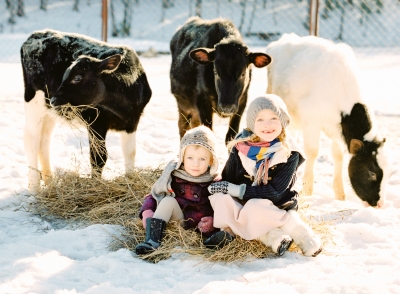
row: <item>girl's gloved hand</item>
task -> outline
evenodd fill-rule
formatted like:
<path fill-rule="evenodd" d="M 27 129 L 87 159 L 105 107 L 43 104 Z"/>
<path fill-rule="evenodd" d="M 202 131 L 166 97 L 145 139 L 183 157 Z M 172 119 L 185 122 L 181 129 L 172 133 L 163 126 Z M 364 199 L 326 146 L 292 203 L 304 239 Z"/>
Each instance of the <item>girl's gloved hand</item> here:
<path fill-rule="evenodd" d="M 215 229 L 213 226 L 213 217 L 211 216 L 205 216 L 207 217 L 202 217 L 200 222 L 198 224 L 198 228 L 201 233 L 206 233 L 211 232 Z"/>
<path fill-rule="evenodd" d="M 153 217 L 154 213 L 152 210 L 145 210 L 144 212 L 143 210 L 142 217 L 142 221 L 144 229 L 146 229 L 146 219 L 150 217 L 150 218 Z"/>
<path fill-rule="evenodd" d="M 228 194 L 231 196 L 236 197 L 240 199 L 243 199 L 243 195 L 245 194 L 246 189 L 246 185 L 244 184 L 238 185 L 225 181 L 221 181 L 219 182 L 215 182 L 209 185 L 208 190 L 211 194 L 221 193 Z"/>

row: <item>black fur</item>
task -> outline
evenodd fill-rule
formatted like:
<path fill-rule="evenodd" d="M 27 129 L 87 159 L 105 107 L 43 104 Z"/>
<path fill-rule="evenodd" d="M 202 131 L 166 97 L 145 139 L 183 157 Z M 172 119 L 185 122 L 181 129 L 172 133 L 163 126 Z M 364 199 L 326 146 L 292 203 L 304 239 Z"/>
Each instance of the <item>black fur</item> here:
<path fill-rule="evenodd" d="M 136 131 L 139 120 L 143 110 L 150 99 L 152 93 L 143 68 L 134 50 L 125 46 L 115 46 L 81 35 L 64 33 L 51 30 L 34 32 L 25 42 L 20 49 L 25 88 L 25 101 L 29 102 L 34 97 L 37 90 L 42 90 L 45 94 L 47 108 L 56 107 L 69 103 L 74 106 L 87 105 L 91 107 L 83 109 L 81 115 L 88 124 L 91 160 L 92 167 L 101 171 L 107 159 L 107 152 L 105 146 L 105 140 L 108 130 L 125 131 L 129 133 Z M 101 145 L 96 152 L 93 145 L 93 136 L 97 137 Z"/>
<path fill-rule="evenodd" d="M 258 67 L 263 67 L 271 62 L 271 58 L 265 53 L 251 53 L 243 42 L 239 32 L 230 20 L 218 19 L 208 21 L 195 17 L 188 20 L 175 34 L 171 40 L 170 45 L 172 60 L 170 72 L 171 90 L 177 101 L 179 114 L 179 128 L 181 138 L 188 129 L 203 124 L 212 129 L 212 116 L 214 111 L 223 117 L 230 117 L 229 129 L 226 136 L 226 142 L 232 139 L 237 133 L 242 115 L 247 102 L 247 94 L 251 78 L 251 69 L 250 64 L 254 63 Z"/>
<path fill-rule="evenodd" d="M 372 206 L 376 206 L 380 198 L 380 188 L 383 177 L 383 171 L 379 166 L 377 159 L 378 149 L 384 144 L 385 140 L 380 141 L 375 138 L 371 141 L 365 141 L 364 136 L 372 129 L 372 124 L 366 106 L 357 102 L 353 107 L 350 114 L 348 115 L 342 113 L 342 119 L 341 124 L 343 137 L 347 145 L 349 152 L 353 155 L 350 160 L 348 168 L 349 176 L 352 187 L 358 196 Z M 353 151 L 351 147 L 352 141 L 354 139 L 361 141 L 359 149 L 357 151 Z"/>

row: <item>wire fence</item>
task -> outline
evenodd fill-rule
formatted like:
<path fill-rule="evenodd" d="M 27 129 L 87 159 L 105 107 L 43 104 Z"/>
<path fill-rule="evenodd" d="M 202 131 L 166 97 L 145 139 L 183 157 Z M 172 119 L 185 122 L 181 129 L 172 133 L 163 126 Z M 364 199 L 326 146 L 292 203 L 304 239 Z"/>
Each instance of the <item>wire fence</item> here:
<path fill-rule="evenodd" d="M 293 32 L 301 36 L 309 35 L 310 29 L 310 7 L 312 0 L 145 0 L 108 0 L 107 36 L 110 42 L 127 43 L 140 51 L 152 46 L 161 51 L 169 51 L 168 44 L 176 29 L 186 21 L 188 17 L 198 15 L 206 19 L 221 17 L 231 19 L 241 31 L 247 44 L 251 46 L 265 46 L 285 33 Z M 102 0 L 6 0 L 0 3 L 0 46 L 2 54 L 0 61 L 15 60 L 21 44 L 32 31 L 47 28 L 84 34 L 98 39 L 102 38 Z M 339 42 L 344 42 L 354 47 L 370 47 L 387 48 L 400 47 L 400 0 L 313 0 L 318 3 L 318 30 L 319 36 Z"/>

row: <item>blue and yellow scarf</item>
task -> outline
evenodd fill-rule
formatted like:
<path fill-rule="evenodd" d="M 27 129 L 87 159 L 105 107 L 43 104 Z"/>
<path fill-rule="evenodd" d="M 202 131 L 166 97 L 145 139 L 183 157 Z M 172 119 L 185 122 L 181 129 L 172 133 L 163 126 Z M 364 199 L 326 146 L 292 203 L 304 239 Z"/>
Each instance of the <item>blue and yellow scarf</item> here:
<path fill-rule="evenodd" d="M 242 142 L 238 142 L 235 146 L 237 150 L 252 160 L 256 162 L 256 167 L 257 171 L 255 177 L 254 183 L 258 185 L 266 185 L 268 181 L 268 172 L 269 160 L 274 156 L 275 152 L 282 148 L 282 144 L 278 138 L 277 138 L 270 142 L 259 142 L 255 143 L 247 141 Z"/>

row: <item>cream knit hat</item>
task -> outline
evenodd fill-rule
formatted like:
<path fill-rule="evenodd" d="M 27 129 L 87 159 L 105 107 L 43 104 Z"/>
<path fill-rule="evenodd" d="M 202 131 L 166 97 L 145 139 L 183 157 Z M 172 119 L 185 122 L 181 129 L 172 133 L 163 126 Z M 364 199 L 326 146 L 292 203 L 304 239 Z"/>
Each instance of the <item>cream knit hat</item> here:
<path fill-rule="evenodd" d="M 284 129 L 289 125 L 291 119 L 287 109 L 287 107 L 283 100 L 279 96 L 272 94 L 265 94 L 265 95 L 257 98 L 252 101 L 248 107 L 246 120 L 247 122 L 247 128 L 249 129 L 254 133 L 255 120 L 259 112 L 265 109 L 269 109 L 276 113 L 280 120 Z"/>
<path fill-rule="evenodd" d="M 183 161 L 183 157 L 186 147 L 190 145 L 197 145 L 203 147 L 209 151 L 212 155 L 212 163 L 210 167 L 210 174 L 212 175 L 218 173 L 218 159 L 215 151 L 216 139 L 214 133 L 206 126 L 202 125 L 195 128 L 191 129 L 186 132 L 181 140 L 180 146 L 179 161 L 176 168 L 179 168 Z"/>

